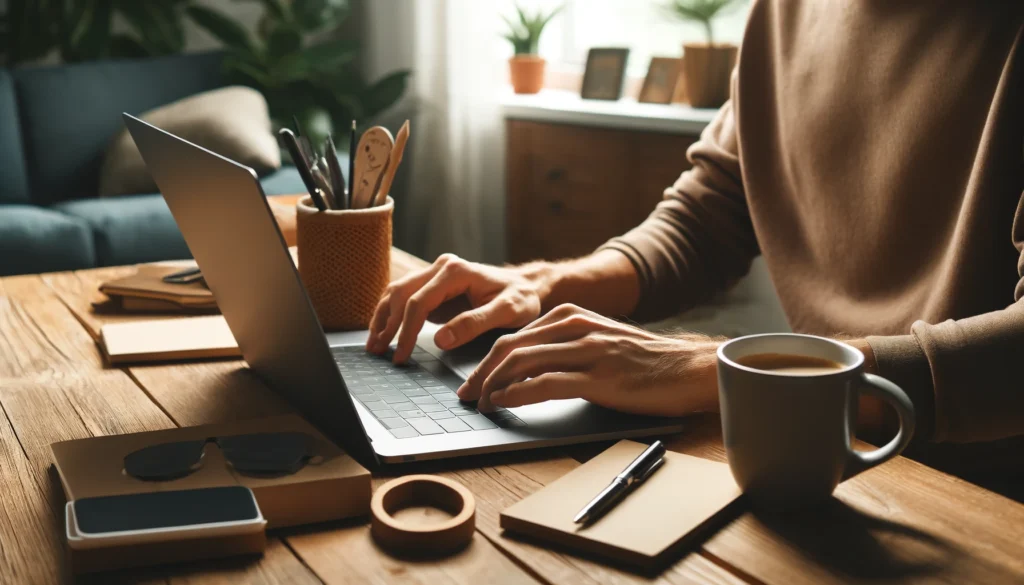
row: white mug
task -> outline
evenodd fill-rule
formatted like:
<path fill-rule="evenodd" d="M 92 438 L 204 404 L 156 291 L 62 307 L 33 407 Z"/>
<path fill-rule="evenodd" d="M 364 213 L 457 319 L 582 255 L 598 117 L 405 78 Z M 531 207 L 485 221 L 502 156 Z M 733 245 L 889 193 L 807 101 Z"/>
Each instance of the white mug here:
<path fill-rule="evenodd" d="M 907 446 L 913 434 L 915 421 L 913 405 L 904 391 L 887 379 L 863 372 L 864 355 L 854 347 L 826 338 L 795 334 L 766 334 L 741 337 L 722 344 L 718 350 L 718 381 L 723 434 L 729 465 L 739 486 L 756 503 L 798 505 L 819 502 L 829 497 L 840 482 L 895 457 Z M 900 429 L 896 437 L 885 446 L 869 452 L 854 451 L 851 446 L 852 431 L 856 424 L 859 393 L 875 396 L 891 404 L 899 413 Z M 798 374 L 749 367 L 736 361 L 756 354 L 785 354 L 824 359 L 838 364 L 840 368 L 819 374 Z"/>

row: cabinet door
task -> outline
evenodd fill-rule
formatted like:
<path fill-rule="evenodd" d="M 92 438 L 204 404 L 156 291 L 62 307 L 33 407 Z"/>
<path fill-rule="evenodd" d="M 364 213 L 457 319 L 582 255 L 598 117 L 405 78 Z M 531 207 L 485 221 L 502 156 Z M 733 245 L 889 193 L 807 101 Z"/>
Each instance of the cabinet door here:
<path fill-rule="evenodd" d="M 562 259 L 587 254 L 606 241 L 640 223 L 661 199 L 664 188 L 671 184 L 685 167 L 685 151 L 693 137 L 509 120 L 507 124 L 507 248 L 510 261 L 519 262 L 535 259 Z"/>

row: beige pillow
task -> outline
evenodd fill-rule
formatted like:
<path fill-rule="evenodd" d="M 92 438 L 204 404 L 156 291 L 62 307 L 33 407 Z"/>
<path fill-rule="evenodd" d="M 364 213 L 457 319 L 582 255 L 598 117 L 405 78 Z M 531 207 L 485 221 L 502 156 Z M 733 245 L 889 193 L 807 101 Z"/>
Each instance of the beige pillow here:
<path fill-rule="evenodd" d="M 267 102 L 260 92 L 247 87 L 231 86 L 198 94 L 144 113 L 140 118 L 166 131 L 253 169 L 261 176 L 281 167 L 280 151 L 272 131 Z M 158 192 L 157 187 L 150 176 L 139 151 L 126 129 L 116 135 L 107 150 L 100 173 L 99 194 L 105 196 Z"/>

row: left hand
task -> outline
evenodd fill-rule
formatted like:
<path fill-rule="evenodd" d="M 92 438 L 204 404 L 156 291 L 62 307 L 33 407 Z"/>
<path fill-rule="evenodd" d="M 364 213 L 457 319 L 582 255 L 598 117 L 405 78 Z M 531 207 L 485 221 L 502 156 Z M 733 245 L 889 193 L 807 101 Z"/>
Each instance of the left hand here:
<path fill-rule="evenodd" d="M 671 336 L 654 334 L 572 305 L 561 305 L 516 333 L 502 337 L 458 391 L 462 400 L 479 400 L 479 409 L 486 411 L 495 406 L 514 407 L 556 399 L 582 398 L 599 405 L 626 412 L 649 415 L 678 416 L 695 412 L 718 410 L 716 352 L 719 341 L 699 335 Z"/>

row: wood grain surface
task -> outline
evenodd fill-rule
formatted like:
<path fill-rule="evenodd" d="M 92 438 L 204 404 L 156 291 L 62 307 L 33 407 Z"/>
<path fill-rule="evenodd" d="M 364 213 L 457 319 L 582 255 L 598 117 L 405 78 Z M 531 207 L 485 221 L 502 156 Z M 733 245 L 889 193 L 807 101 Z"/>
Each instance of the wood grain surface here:
<path fill-rule="evenodd" d="M 373 475 L 376 484 L 403 473 L 436 473 L 464 484 L 477 498 L 477 530 L 471 546 L 455 556 L 432 560 L 395 558 L 375 547 L 364 518 L 275 531 L 263 557 L 221 560 L 108 573 L 77 579 L 89 583 L 536 583 L 910 583 L 1024 583 L 1024 506 L 901 457 L 841 485 L 831 505 L 812 514 L 781 516 L 747 511 L 660 575 L 640 575 L 503 534 L 498 525 L 499 511 L 551 482 L 608 446 L 597 444 L 384 468 Z M 66 568 L 61 533 L 63 495 L 52 469 L 48 445 L 54 441 L 272 415 L 292 410 L 286 401 L 258 380 L 239 359 L 112 370 L 104 367 L 91 334 L 104 322 L 134 318 L 90 312 L 98 283 L 132 270 L 124 267 L 0 279 L 0 583 L 56 583 L 73 581 Z M 692 416 L 683 434 L 665 438 L 670 449 L 719 461 L 726 459 L 716 415 Z M 425 263 L 396 250 L 392 274 L 395 279 Z"/>

